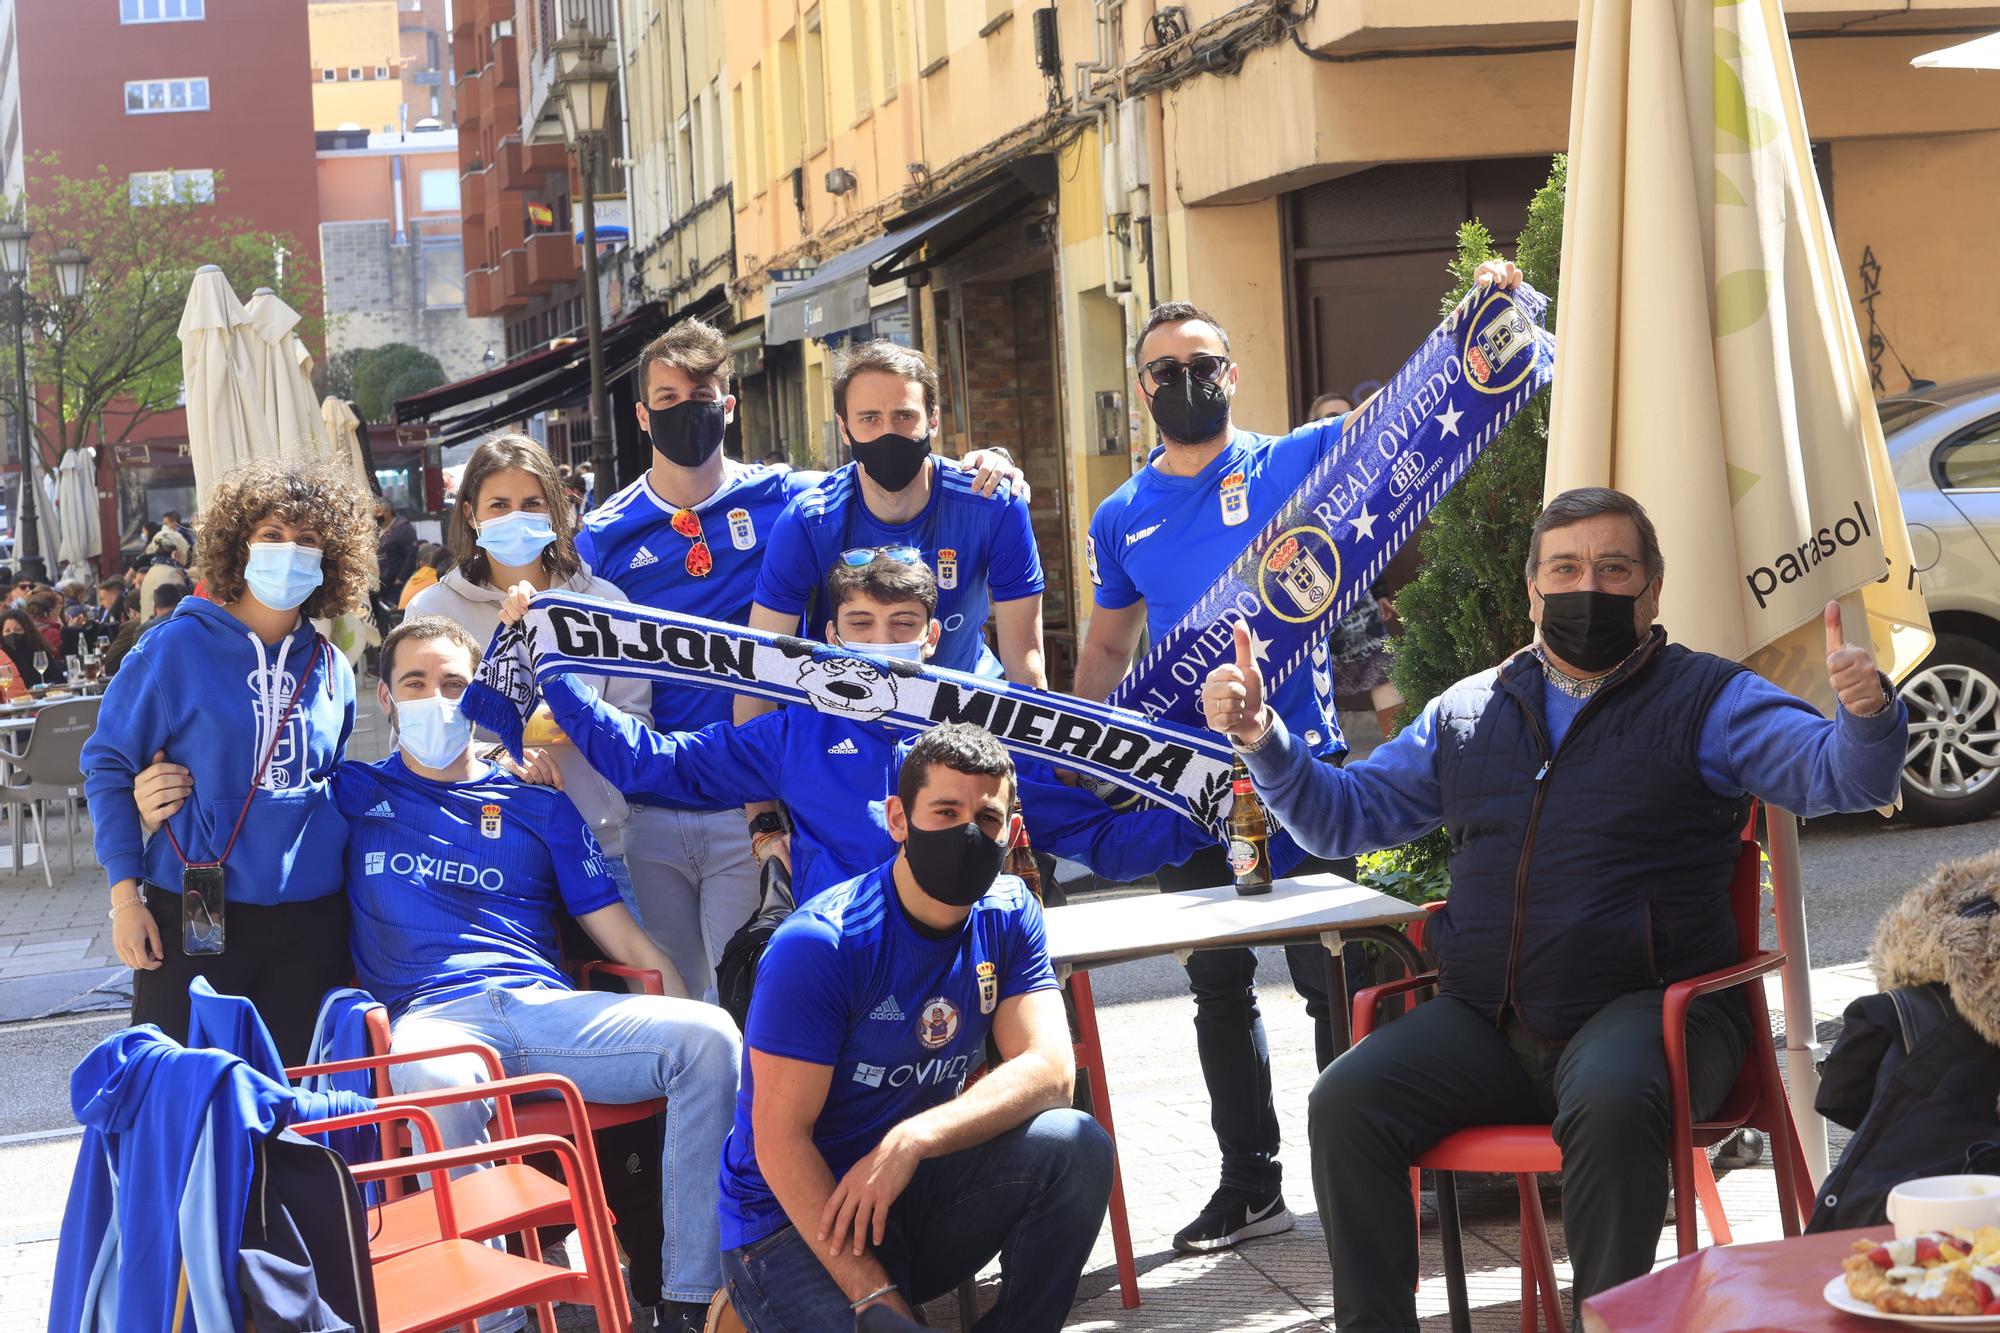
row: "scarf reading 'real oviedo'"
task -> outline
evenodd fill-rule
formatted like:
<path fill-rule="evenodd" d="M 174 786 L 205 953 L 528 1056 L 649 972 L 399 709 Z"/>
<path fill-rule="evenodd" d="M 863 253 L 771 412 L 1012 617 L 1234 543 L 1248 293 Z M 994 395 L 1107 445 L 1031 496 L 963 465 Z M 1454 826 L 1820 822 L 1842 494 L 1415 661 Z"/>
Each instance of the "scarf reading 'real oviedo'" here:
<path fill-rule="evenodd" d="M 1232 622 L 1246 620 L 1269 683 L 1285 680 L 1354 605 L 1441 496 L 1553 373 L 1553 339 L 1541 326 L 1547 300 L 1525 285 L 1507 293 L 1476 289 L 1431 335 L 1379 396 L 1344 421 L 1342 441 L 1176 627 L 1160 639 L 1106 704 L 671 612 L 553 592 L 537 595 L 524 621 L 498 630 L 463 709 L 518 754 L 526 720 L 537 705 L 539 678 L 582 672 L 725 690 L 813 708 L 829 715 L 920 730 L 944 721 L 985 726 L 1014 752 L 1078 772 L 1100 791 L 1112 786 L 1167 805 L 1219 833 L 1228 814 L 1231 752 L 1225 739 L 1204 727 L 1198 689 L 1212 667 L 1233 657 Z"/>

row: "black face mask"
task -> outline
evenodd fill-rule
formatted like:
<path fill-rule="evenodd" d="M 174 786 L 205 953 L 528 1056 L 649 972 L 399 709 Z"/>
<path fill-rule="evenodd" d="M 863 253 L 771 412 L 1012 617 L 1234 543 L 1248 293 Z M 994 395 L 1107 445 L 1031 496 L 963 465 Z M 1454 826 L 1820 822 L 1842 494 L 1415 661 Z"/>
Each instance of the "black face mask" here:
<path fill-rule="evenodd" d="M 1168 441 L 1180 444 L 1198 444 L 1211 440 L 1221 432 L 1229 421 L 1230 400 L 1221 384 L 1184 371 L 1178 384 L 1160 387 L 1149 399 L 1149 410 L 1158 429 Z"/>
<path fill-rule="evenodd" d="M 650 436 L 653 448 L 670 462 L 682 467 L 693 468 L 707 461 L 722 446 L 727 422 L 727 409 L 721 401 L 686 400 L 667 408 L 651 410 L 649 414 Z"/>
<path fill-rule="evenodd" d="M 1620 663 L 1638 646 L 1639 638 L 1635 623 L 1636 595 L 1618 594 L 1590 590 L 1542 594 L 1541 636 L 1547 647 L 1565 662 L 1588 672 L 1606 671 Z"/>
<path fill-rule="evenodd" d="M 899 493 L 914 481 L 932 451 L 930 434 L 915 438 L 889 432 L 869 441 L 849 439 L 852 456 L 869 478 L 886 491 Z"/>
<path fill-rule="evenodd" d="M 913 821 L 908 824 L 904 851 L 919 886 L 931 898 L 953 907 L 969 907 L 978 902 L 991 887 L 1003 867 L 1007 848 L 990 838 L 974 823 L 933 830 L 918 828 Z"/>

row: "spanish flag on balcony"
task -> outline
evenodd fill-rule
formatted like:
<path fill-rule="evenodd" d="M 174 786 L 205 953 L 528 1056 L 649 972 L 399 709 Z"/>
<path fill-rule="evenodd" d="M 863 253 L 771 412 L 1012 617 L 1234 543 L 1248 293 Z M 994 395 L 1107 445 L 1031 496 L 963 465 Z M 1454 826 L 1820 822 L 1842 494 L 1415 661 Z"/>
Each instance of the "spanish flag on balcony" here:
<path fill-rule="evenodd" d="M 555 217 L 553 207 L 544 204 L 528 203 L 527 208 L 527 218 L 532 227 L 543 230 L 553 230 L 555 226 Z"/>

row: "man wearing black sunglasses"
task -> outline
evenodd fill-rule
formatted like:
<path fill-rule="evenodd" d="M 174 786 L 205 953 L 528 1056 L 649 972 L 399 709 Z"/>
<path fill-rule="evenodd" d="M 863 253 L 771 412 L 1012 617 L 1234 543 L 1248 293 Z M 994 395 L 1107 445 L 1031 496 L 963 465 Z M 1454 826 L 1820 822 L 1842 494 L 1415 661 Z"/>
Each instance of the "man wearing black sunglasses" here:
<path fill-rule="evenodd" d="M 1314 421 L 1281 438 L 1240 430 L 1230 419 L 1241 368 L 1231 358 L 1228 334 L 1211 315 L 1184 301 L 1156 306 L 1141 330 L 1135 350 L 1139 390 L 1162 440 L 1143 469 L 1100 505 L 1092 519 L 1085 551 L 1096 598 L 1077 669 L 1076 693 L 1101 700 L 1124 678 L 1145 627 L 1157 638 L 1172 629 L 1340 441 L 1343 417 Z M 1196 1004 L 1197 1043 L 1222 1158 L 1221 1185 L 1197 1218 L 1173 1238 L 1177 1250 L 1202 1253 L 1289 1229 L 1294 1223 L 1282 1197 L 1279 1126 L 1272 1099 L 1269 1058 L 1254 986 L 1256 955 L 1242 948 L 1198 951 L 1186 963 Z M 1273 691 L 1272 705 L 1314 756 L 1336 764 L 1347 749 L 1331 705 L 1331 683 L 1322 672 L 1301 669 Z M 1319 1063 L 1329 1063 L 1332 1047 L 1323 961 L 1316 944 L 1287 949 L 1290 973 L 1314 1021 Z M 1162 889 L 1173 891 L 1230 883 L 1232 876 L 1221 847 L 1213 845 L 1185 864 L 1160 871 Z M 1514 265 L 1497 260 L 1481 267 L 1475 281 L 1511 289 L 1521 278 Z M 1330 869 L 1352 875 L 1353 864 L 1308 860 L 1284 873 Z"/>

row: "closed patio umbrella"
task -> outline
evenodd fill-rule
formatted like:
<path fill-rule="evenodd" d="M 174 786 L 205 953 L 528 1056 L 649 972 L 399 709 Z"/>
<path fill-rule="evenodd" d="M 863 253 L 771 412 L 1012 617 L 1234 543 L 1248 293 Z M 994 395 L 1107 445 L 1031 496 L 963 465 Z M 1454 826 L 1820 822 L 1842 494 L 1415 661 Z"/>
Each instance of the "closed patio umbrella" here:
<path fill-rule="evenodd" d="M 301 317 L 269 288 L 258 288 L 246 305 L 247 323 L 240 329 L 256 372 L 257 402 L 280 458 L 326 462 L 325 429 L 311 381 L 312 357 L 295 331 Z"/>
<path fill-rule="evenodd" d="M 360 440 L 361 421 L 348 401 L 329 394 L 319 406 L 330 459 L 335 463 L 351 467 L 364 486 L 372 488 Z"/>
<path fill-rule="evenodd" d="M 35 469 L 36 491 L 36 553 L 49 567 L 52 575 L 62 565 L 56 486 L 46 468 L 38 463 Z M 15 497 L 16 535 L 18 544 L 19 530 L 19 516 L 23 513 L 27 482 L 25 468 L 21 474 Z M 29 448 L 39 450 L 32 440 Z"/>
<path fill-rule="evenodd" d="M 86 447 L 68 450 L 57 470 L 56 491 L 58 506 L 58 556 L 63 565 L 89 560 L 100 554 L 102 546 L 101 513 L 97 495 L 95 449 Z"/>
<path fill-rule="evenodd" d="M 1660 619 L 1683 644 L 1736 659 L 1831 712 L 1821 615 L 1827 600 L 1841 599 L 1847 639 L 1871 648 L 1894 680 L 1928 653 L 1932 640 L 1852 312 L 1814 170 L 1779 0 L 1586 0 L 1579 16 L 1563 258 L 1564 296 L 1547 468 L 1547 494 L 1583 485 L 1612 485 L 1642 499 L 1658 526 L 1668 566 Z M 1814 1112 L 1813 1028 L 1794 821 L 1773 810 L 1769 828 L 1781 944 L 1789 954 L 1784 986 L 1790 1093 L 1813 1179 L 1826 1173 L 1825 1126 Z"/>
<path fill-rule="evenodd" d="M 218 479 L 239 464 L 275 451 L 272 433 L 260 410 L 252 410 L 257 398 L 256 368 L 240 332 L 249 317 L 219 267 L 207 264 L 196 271 L 178 331 L 182 345 L 185 406 L 198 506 L 205 506 Z"/>
<path fill-rule="evenodd" d="M 2000 33 L 1994 33 L 1946 48 L 1916 56 L 1911 61 L 1912 66 L 1920 68 L 1989 70 L 2000 69 Z"/>

